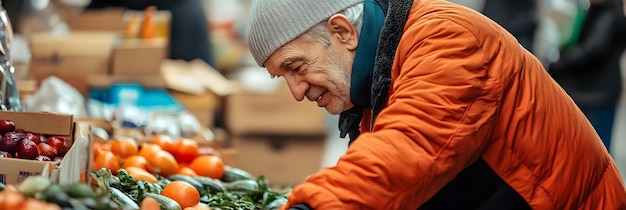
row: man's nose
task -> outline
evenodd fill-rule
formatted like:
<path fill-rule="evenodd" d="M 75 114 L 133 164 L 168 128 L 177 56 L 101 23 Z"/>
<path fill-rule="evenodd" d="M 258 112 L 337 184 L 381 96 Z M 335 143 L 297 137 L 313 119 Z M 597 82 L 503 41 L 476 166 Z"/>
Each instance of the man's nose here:
<path fill-rule="evenodd" d="M 298 80 L 293 77 L 291 78 L 284 77 L 290 90 L 295 100 L 300 101 L 302 101 L 305 97 L 306 92 L 309 88 L 309 84 L 306 82 L 302 80 Z"/>

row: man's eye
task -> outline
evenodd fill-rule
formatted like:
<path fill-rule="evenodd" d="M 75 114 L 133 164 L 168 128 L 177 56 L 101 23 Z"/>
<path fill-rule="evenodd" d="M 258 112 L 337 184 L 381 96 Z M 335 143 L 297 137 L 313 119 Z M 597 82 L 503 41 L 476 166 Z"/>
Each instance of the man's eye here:
<path fill-rule="evenodd" d="M 301 74 L 304 73 L 305 68 L 302 68 L 302 65 L 300 65 L 296 67 L 293 69 L 293 72 Z"/>

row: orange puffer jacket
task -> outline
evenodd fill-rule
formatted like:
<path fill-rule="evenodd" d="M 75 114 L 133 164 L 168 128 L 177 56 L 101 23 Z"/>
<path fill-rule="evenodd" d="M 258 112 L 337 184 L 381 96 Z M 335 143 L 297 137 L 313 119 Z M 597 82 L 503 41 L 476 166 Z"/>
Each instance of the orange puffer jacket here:
<path fill-rule="evenodd" d="M 527 51 L 507 32 L 491 20 L 472 10 L 440 0 L 415 0 L 408 8 L 401 35 L 396 48 L 390 74 L 391 81 L 385 106 L 376 117 L 371 131 L 361 134 L 334 167 L 324 169 L 293 189 L 286 207 L 305 203 L 316 209 L 417 209 L 431 198 L 464 169 L 480 159 L 487 163 L 499 177 L 513 189 L 534 209 L 626 209 L 626 189 L 614 162 L 591 125 L 566 93 L 549 76 L 536 58 Z M 393 7 L 402 1 L 391 1 L 385 27 L 391 27 L 389 16 L 398 16 Z M 365 123 L 361 128 L 370 128 Z M 366 115 L 363 122 L 369 122 Z"/>

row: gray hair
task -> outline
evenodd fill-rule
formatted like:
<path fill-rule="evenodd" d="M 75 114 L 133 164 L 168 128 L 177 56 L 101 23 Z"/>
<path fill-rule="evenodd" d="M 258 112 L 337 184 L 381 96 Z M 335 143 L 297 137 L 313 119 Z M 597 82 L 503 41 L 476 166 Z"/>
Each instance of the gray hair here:
<path fill-rule="evenodd" d="M 327 48 L 330 44 L 330 40 L 326 26 L 328 19 L 325 19 L 315 25 L 310 29 L 301 35 L 303 39 L 314 43 L 318 43 Z M 345 9 L 337 13 L 345 15 L 352 24 L 357 30 L 357 35 L 360 34 L 363 21 L 363 12 L 364 14 L 363 7 L 364 3 L 360 3 Z"/>

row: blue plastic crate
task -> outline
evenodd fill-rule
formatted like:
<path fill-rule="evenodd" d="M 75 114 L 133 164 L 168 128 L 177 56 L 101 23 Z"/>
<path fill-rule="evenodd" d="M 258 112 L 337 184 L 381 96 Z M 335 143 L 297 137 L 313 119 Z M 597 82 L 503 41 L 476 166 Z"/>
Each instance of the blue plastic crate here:
<path fill-rule="evenodd" d="M 184 106 L 175 99 L 164 89 L 144 89 L 141 85 L 132 83 L 120 83 L 112 85 L 107 89 L 90 89 L 89 94 L 90 98 L 113 106 L 117 106 L 124 101 L 130 101 L 130 103 L 145 111 L 180 111 L 184 110 Z"/>

